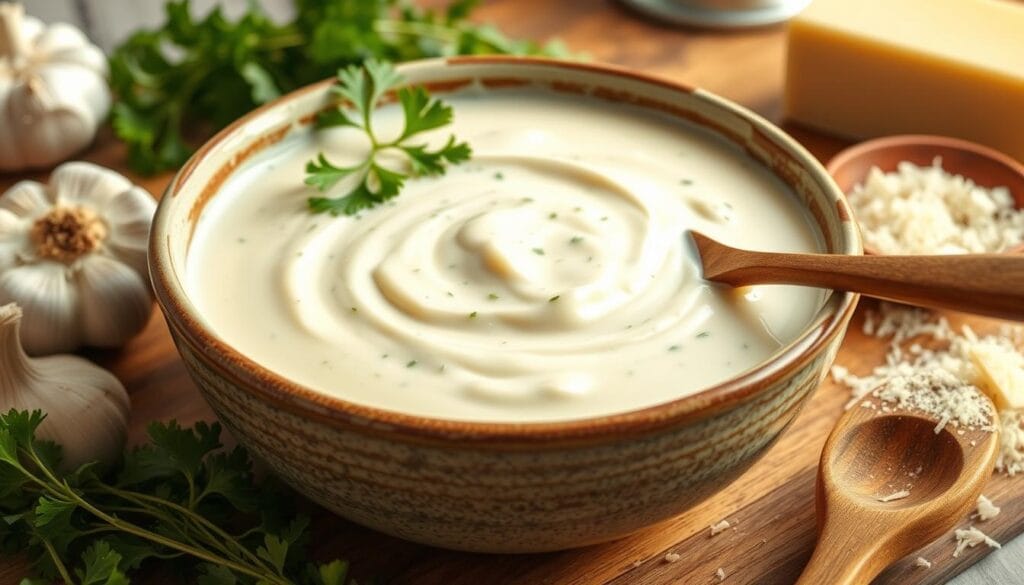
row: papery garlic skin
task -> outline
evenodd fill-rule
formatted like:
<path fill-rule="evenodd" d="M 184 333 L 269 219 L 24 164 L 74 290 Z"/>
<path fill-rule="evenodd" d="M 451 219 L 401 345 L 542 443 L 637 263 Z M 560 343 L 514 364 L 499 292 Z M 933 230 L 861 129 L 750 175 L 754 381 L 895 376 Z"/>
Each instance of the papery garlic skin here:
<path fill-rule="evenodd" d="M 33 181 L 20 181 L 0 197 L 0 303 L 17 302 L 24 312 L 22 343 L 30 356 L 69 352 L 81 346 L 119 347 L 144 328 L 152 311 L 152 293 L 148 278 L 147 251 L 149 231 L 156 204 L 150 194 L 114 171 L 87 162 L 68 162 L 56 168 L 47 186 Z"/>
<path fill-rule="evenodd" d="M 81 31 L 68 24 L 45 25 L 38 19 L 24 15 L 24 8 L 19 4 L 0 3 L 0 170 L 14 170 L 50 166 L 64 160 L 90 143 L 111 107 L 111 94 L 107 83 L 108 67 L 106 58 L 99 48 L 91 44 Z"/>
<path fill-rule="evenodd" d="M 83 464 L 94 460 L 109 465 L 116 462 L 122 450 L 127 432 L 130 401 L 124 387 L 113 374 L 81 358 L 69 355 L 29 358 L 22 349 L 19 337 L 22 312 L 14 303 L 0 306 L 0 411 L 19 410 L 41 410 L 47 415 L 37 432 L 37 437 L 51 440 L 61 445 L 63 450 L 62 469 L 73 470 Z"/>

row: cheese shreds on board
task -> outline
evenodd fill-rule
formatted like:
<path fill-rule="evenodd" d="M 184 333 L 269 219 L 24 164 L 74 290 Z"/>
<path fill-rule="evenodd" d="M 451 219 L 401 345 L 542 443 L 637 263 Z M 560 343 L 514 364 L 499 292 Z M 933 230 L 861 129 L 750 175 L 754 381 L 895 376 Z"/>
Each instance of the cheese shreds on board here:
<path fill-rule="evenodd" d="M 888 173 L 872 168 L 863 184 L 857 187 L 847 196 L 860 226 L 866 245 L 886 254 L 952 254 L 1000 252 L 1020 244 L 1024 238 L 1024 211 L 1018 211 L 1009 189 L 1005 187 L 987 189 L 962 176 L 946 173 L 941 166 L 941 159 L 936 158 L 931 166 L 920 167 L 908 162 L 899 163 L 896 173 Z"/>
<path fill-rule="evenodd" d="M 715 574 L 718 579 L 719 583 L 725 580 L 727 575 L 726 574 L 723 568 L 719 567 L 721 568 L 718 568 Z"/>
<path fill-rule="evenodd" d="M 666 554 L 663 558 L 665 562 L 669 563 L 673 563 L 677 562 L 681 559 L 681 555 L 677 553 L 671 552 Z"/>
<path fill-rule="evenodd" d="M 928 311 L 891 303 L 881 302 L 877 311 L 866 312 L 863 330 L 866 335 L 889 340 L 885 362 L 863 376 L 855 375 L 840 365 L 833 366 L 831 373 L 833 380 L 847 387 L 852 393 L 847 409 L 862 403 L 864 397 L 897 378 L 903 378 L 893 389 L 884 389 L 888 398 L 897 400 L 906 387 L 930 378 L 937 382 L 953 375 L 962 389 L 976 387 L 989 391 L 972 355 L 1020 355 L 1020 348 L 1024 346 L 1024 326 L 1004 325 L 997 334 L 980 337 L 967 326 L 956 332 L 946 319 Z M 1011 476 L 1024 472 L 1024 410 L 1003 409 L 998 414 L 1001 444 L 996 464 L 996 470 Z M 955 403 L 960 398 L 955 394 L 948 394 L 955 401 L 947 404 L 957 410 L 948 422 L 974 418 L 970 401 L 961 406 Z M 998 358 L 1001 363 L 1016 358 Z M 925 376 L 915 382 L 915 376 Z M 959 412 L 962 406 L 968 411 Z"/>
<path fill-rule="evenodd" d="M 990 547 L 997 549 L 1001 548 L 1000 544 L 975 527 L 970 526 L 966 529 L 957 529 L 955 532 L 955 537 L 957 544 L 953 554 L 954 558 L 959 557 L 966 549 L 975 547 L 981 544 L 985 544 Z"/>
<path fill-rule="evenodd" d="M 920 556 L 915 559 L 915 566 L 925 568 L 927 569 L 932 567 L 932 562 Z"/>
<path fill-rule="evenodd" d="M 711 526 L 710 527 L 710 535 L 714 536 L 726 530 L 732 526 L 728 521 L 723 519 L 719 522 Z"/>
<path fill-rule="evenodd" d="M 1001 512 L 1001 508 L 994 505 L 985 495 L 980 495 L 977 502 L 977 510 L 976 517 L 983 522 L 991 519 L 997 516 Z"/>
<path fill-rule="evenodd" d="M 904 489 L 882 497 L 878 498 L 878 501 L 881 502 L 886 503 L 903 499 L 910 495 L 910 491 Z"/>

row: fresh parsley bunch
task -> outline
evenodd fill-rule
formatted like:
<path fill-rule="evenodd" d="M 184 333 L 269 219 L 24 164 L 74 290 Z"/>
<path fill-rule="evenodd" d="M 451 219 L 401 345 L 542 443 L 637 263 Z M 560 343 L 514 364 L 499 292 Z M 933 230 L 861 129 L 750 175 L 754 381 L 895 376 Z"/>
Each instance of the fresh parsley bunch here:
<path fill-rule="evenodd" d="M 199 585 L 355 585 L 347 577 L 348 564 L 340 561 L 317 565 L 303 558 L 308 518 L 289 512 L 295 499 L 282 489 L 255 484 L 248 455 L 240 446 L 228 452 L 221 448 L 219 424 L 198 423 L 193 429 L 183 429 L 175 423 L 155 423 L 149 427 L 150 443 L 127 452 L 119 467 L 106 473 L 90 463 L 68 474 L 60 471 L 60 447 L 35 437 L 35 432 L 45 416 L 40 412 L 12 411 L 0 416 L 0 548 L 5 554 L 28 550 L 35 569 L 44 579 L 26 579 L 21 585 L 44 585 L 57 580 L 68 585 L 128 585 L 128 574 L 147 562 L 171 561 L 176 572 Z"/>
<path fill-rule="evenodd" d="M 310 209 L 316 213 L 329 212 L 333 215 L 351 215 L 397 196 L 409 177 L 444 175 L 447 164 L 457 164 L 470 159 L 471 149 L 466 142 L 458 142 L 452 134 L 444 146 L 431 151 L 426 144 L 413 144 L 408 141 L 421 133 L 448 125 L 453 119 L 453 109 L 429 95 L 422 86 L 402 87 L 395 92 L 404 114 L 404 126 L 400 135 L 389 141 L 380 140 L 373 130 L 373 111 L 387 92 L 403 81 L 391 64 L 370 59 L 362 67 L 353 65 L 338 72 L 338 83 L 331 90 L 340 102 L 335 108 L 321 112 L 316 119 L 316 128 L 353 127 L 365 133 L 371 145 L 365 161 L 352 166 L 340 167 L 330 163 L 323 153 L 307 164 L 305 182 L 323 191 L 329 190 L 346 177 L 354 176 L 358 179 L 343 197 L 314 197 L 309 199 Z M 408 161 L 408 171 L 389 169 L 377 162 L 378 155 L 389 150 L 403 153 Z"/>
<path fill-rule="evenodd" d="M 191 17 L 188 0 L 177 0 L 166 3 L 167 21 L 162 28 L 137 32 L 113 52 L 110 61 L 112 86 L 114 91 L 113 124 L 116 134 L 127 144 L 129 165 L 138 172 L 151 173 L 178 168 L 192 152 L 191 140 L 223 126 L 255 107 L 300 86 L 333 76 L 339 69 L 372 58 L 394 62 L 455 54 L 542 54 L 558 56 L 566 53 L 559 44 L 539 45 L 531 42 L 510 40 L 493 27 L 469 22 L 468 17 L 479 0 L 454 0 L 442 11 L 420 8 L 405 0 L 296 0 L 296 19 L 281 25 L 270 20 L 255 1 L 240 19 L 230 22 L 218 8 L 199 21 Z M 185 129 L 193 129 L 186 138 Z"/>

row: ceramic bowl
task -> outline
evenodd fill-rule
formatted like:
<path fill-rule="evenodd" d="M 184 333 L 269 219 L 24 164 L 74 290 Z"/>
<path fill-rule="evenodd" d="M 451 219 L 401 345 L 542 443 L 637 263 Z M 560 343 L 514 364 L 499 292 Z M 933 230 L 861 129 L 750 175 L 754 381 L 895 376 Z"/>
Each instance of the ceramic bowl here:
<path fill-rule="evenodd" d="M 999 151 L 968 141 L 948 137 L 925 135 L 898 135 L 871 140 L 854 145 L 838 153 L 828 162 L 827 169 L 844 193 L 848 193 L 865 180 L 872 167 L 877 167 L 884 172 L 895 172 L 900 162 L 907 161 L 919 166 L 930 166 L 937 157 L 941 158 L 943 169 L 947 172 L 964 176 L 982 187 L 990 188 L 1002 186 L 1009 189 L 1019 209 L 1024 209 L 1024 165 Z M 1024 244 L 1006 251 L 1012 253 L 1024 252 Z M 880 254 L 867 244 L 864 253 Z"/>
<path fill-rule="evenodd" d="M 329 80 L 297 91 L 242 118 L 203 146 L 172 181 L 160 205 L 152 231 L 149 263 L 157 297 L 184 363 L 215 412 L 239 440 L 302 494 L 350 520 L 402 538 L 454 549 L 494 552 L 551 551 L 614 539 L 684 511 L 725 486 L 750 466 L 785 429 L 828 371 L 855 307 L 857 295 L 833 292 L 799 338 L 758 367 L 696 394 L 652 407 L 598 418 L 550 423 L 510 424 L 459 422 L 419 417 L 368 407 L 323 395 L 285 379 L 236 351 L 209 328 L 182 283 L 194 225 L 233 171 L 251 156 L 311 122 L 315 113 L 328 105 Z M 530 84 L 662 112 L 725 138 L 754 163 L 769 169 L 791 187 L 809 211 L 830 253 L 861 254 L 859 235 L 841 191 L 815 159 L 782 131 L 737 105 L 700 90 L 606 66 L 522 58 L 486 57 L 413 62 L 399 68 L 409 83 L 426 85 L 437 96 L 476 83 L 498 91 Z"/>

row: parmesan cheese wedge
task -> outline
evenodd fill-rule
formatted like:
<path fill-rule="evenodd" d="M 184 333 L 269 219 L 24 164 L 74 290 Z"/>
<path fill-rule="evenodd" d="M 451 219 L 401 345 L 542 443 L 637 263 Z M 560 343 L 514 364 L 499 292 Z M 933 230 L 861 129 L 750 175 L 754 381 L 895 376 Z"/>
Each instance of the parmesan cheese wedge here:
<path fill-rule="evenodd" d="M 1000 410 L 1024 408 L 1024 356 L 1007 348 L 994 344 L 979 343 L 972 346 L 969 351 L 969 355 L 979 374 L 978 384 L 990 397 Z"/>

